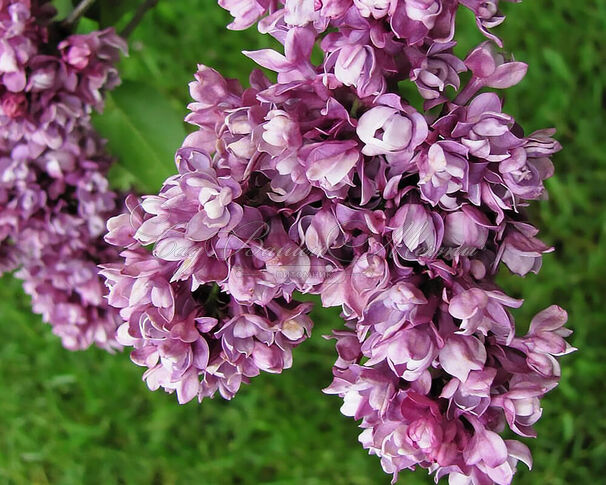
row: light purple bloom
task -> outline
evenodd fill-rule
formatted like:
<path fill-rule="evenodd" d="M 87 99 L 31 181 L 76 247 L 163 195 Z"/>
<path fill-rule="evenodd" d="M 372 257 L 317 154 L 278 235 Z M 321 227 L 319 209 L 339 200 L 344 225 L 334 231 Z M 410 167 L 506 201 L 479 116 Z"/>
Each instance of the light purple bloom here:
<path fill-rule="evenodd" d="M 396 251 L 404 260 L 416 260 L 431 259 L 436 256 L 442 243 L 444 232 L 444 221 L 440 215 L 430 211 L 420 204 L 409 203 L 400 208 L 389 222 L 389 226 L 392 230 L 392 240 Z"/>
<path fill-rule="evenodd" d="M 333 330 L 338 355 L 329 392 L 343 397 L 342 413 L 360 421 L 362 446 L 380 458 L 383 469 L 397 478 L 399 471 L 419 466 L 455 484 L 510 484 L 519 461 L 531 466 L 530 451 L 519 441 L 502 439 L 503 430 L 530 437 L 541 414 L 540 398 L 556 386 L 561 372 L 557 358 L 575 350 L 566 342 L 565 312 L 553 306 L 536 316 L 526 336 L 516 336 L 516 323 L 510 311 L 523 303 L 504 294 L 492 279 L 502 263 L 519 275 L 538 270 L 548 247 L 539 241 L 521 209 L 544 194 L 543 181 L 554 172 L 549 157 L 560 148 L 548 129 L 525 136 L 513 117 L 503 111 L 501 97 L 481 89 L 505 89 L 522 80 L 527 65 L 511 61 L 484 42 L 463 60 L 453 54 L 456 12 L 461 4 L 474 12 L 480 31 L 495 41 L 489 29 L 504 21 L 496 1 L 454 0 L 373 0 L 289 1 L 227 0 L 220 3 L 235 16 L 231 28 L 245 28 L 255 23 L 284 47 L 245 53 L 261 66 L 277 73 L 276 84 L 254 70 L 248 90 L 202 65 L 190 87 L 193 100 L 187 120 L 198 129 L 186 138 L 177 156 L 178 174 L 167 179 L 158 195 L 144 196 L 140 206 L 128 199 L 129 216 L 109 220 L 107 241 L 123 248 L 123 262 L 104 266 L 112 304 L 126 321 L 120 328 L 119 341 L 134 348 L 132 360 L 148 369 L 143 376 L 150 388 L 176 392 L 179 402 L 219 394 L 231 399 L 242 383 L 262 372 L 278 373 L 292 364 L 292 349 L 310 335 L 309 305 L 294 302 L 295 292 L 319 295 L 324 306 L 340 306 L 345 328 Z M 426 102 L 419 112 L 400 94 L 399 83 L 414 83 Z M 24 207 L 35 208 L 45 203 L 34 190 L 21 200 Z M 6 111 L 19 118 L 23 101 L 8 98 Z M 44 146 L 56 143 L 52 123 L 39 139 Z M 68 56 L 74 64 L 87 57 L 81 44 Z M 70 160 L 58 156 L 52 170 L 59 173 Z M 36 85 L 53 82 L 48 65 Z M 467 69 L 472 72 L 464 86 L 458 75 Z M 324 56 L 318 61 L 311 55 L 317 45 Z"/>
<path fill-rule="evenodd" d="M 135 363 L 148 368 L 143 377 L 152 391 L 161 387 L 170 392 L 176 392 L 180 403 L 212 396 L 218 391 L 225 399 L 231 399 L 241 385 L 262 371 L 278 373 L 292 365 L 292 349 L 310 335 L 312 323 L 306 314 L 311 309 L 309 304 L 295 305 L 269 298 L 265 306 L 245 304 L 219 291 L 216 284 L 197 284 L 195 292 L 191 291 L 191 282 L 173 279 L 181 263 L 158 258 L 144 249 L 134 238 L 144 223 L 144 206 L 136 205 L 132 199 L 128 205 L 133 217 L 126 218 L 120 216 L 110 221 L 111 232 L 106 239 L 129 248 L 122 253 L 125 264 L 105 264 L 102 271 L 109 289 L 109 303 L 119 309 L 124 322 L 118 332 L 118 339 L 123 345 L 135 347 L 130 357 Z"/>
<path fill-rule="evenodd" d="M 363 17 L 372 17 L 376 19 L 384 18 L 387 14 L 392 15 L 398 2 L 394 0 L 354 0 L 355 6 L 359 9 L 360 13 Z"/>
<path fill-rule="evenodd" d="M 307 166 L 306 175 L 312 185 L 317 185 L 323 189 L 329 197 L 332 192 L 337 190 L 345 185 L 352 185 L 350 173 L 360 158 L 360 154 L 355 139 L 343 142 L 338 141 L 330 142 L 326 142 L 315 145 L 308 145 L 300 152 Z"/>
<path fill-rule="evenodd" d="M 451 52 L 454 42 L 447 43 L 435 43 L 424 53 L 411 49 L 409 51 L 409 55 L 413 68 L 410 79 L 415 82 L 421 95 L 428 100 L 434 100 L 441 97 L 445 91 L 446 87 L 450 86 L 458 90 L 460 86 L 459 73 L 467 70 L 466 65 Z"/>
<path fill-rule="evenodd" d="M 362 152 L 366 156 L 379 155 L 390 155 L 399 160 L 403 159 L 410 160 L 414 151 L 426 138 L 428 133 L 425 119 L 411 107 L 404 107 L 400 109 L 396 107 L 379 105 L 364 113 L 359 120 L 356 131 L 360 139 L 364 144 Z"/>
<path fill-rule="evenodd" d="M 481 249 L 485 247 L 488 238 L 491 225 L 483 213 L 477 210 L 472 206 L 465 206 L 463 210 L 449 213 L 444 219 L 444 237 L 443 241 L 445 245 L 465 249 L 472 248 Z"/>
<path fill-rule="evenodd" d="M 32 309 L 51 325 L 65 347 L 71 350 L 83 349 L 95 344 L 108 350 L 120 347 L 114 333 L 121 320 L 116 310 L 107 305 L 104 286 L 98 275 L 97 264 L 101 261 L 117 261 L 118 252 L 104 243 L 101 237 L 108 217 L 120 212 L 121 198 L 109 188 L 106 173 L 112 161 L 91 126 L 90 111 L 102 108 L 102 91 L 117 86 L 118 79 L 115 65 L 126 46 L 112 29 L 79 36 L 69 36 L 57 46 L 49 44 L 46 26 L 53 14 L 48 2 L 9 1 L 0 3 L 0 127 L 0 204 L 3 214 L 0 229 L 0 271 L 19 269 L 15 275 L 23 281 L 24 290 L 32 297 Z M 64 56 L 46 55 L 58 47 Z"/>
<path fill-rule="evenodd" d="M 462 144 L 449 140 L 442 140 L 433 144 L 425 151 L 420 152 L 415 160 L 419 169 L 419 184 L 423 198 L 427 200 L 434 205 L 440 204 L 448 208 L 456 207 L 456 203 L 453 199 L 453 194 L 459 191 L 469 192 L 469 175 L 468 148 Z M 470 198 L 477 201 L 478 195 L 472 193 Z"/>
<path fill-rule="evenodd" d="M 256 22 L 268 9 L 269 2 L 264 0 L 259 1 L 255 0 L 219 0 L 219 5 L 224 8 L 227 9 L 234 18 L 234 21 L 227 27 L 235 30 L 246 29 Z"/>

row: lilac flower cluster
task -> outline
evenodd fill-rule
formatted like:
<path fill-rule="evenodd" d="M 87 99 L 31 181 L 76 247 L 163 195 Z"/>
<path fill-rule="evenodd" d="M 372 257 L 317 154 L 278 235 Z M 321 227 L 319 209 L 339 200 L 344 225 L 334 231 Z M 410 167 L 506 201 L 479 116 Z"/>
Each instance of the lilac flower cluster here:
<path fill-rule="evenodd" d="M 19 269 L 16 276 L 22 279 L 25 291 L 31 295 L 33 310 L 54 327 L 53 331 L 61 337 L 65 347 L 72 350 L 85 348 L 94 343 L 106 349 L 116 348 L 115 331 L 120 320 L 118 312 L 107 305 L 104 286 L 98 275 L 98 263 L 117 260 L 118 252 L 102 240 L 107 219 L 121 210 L 119 196 L 109 189 L 106 176 L 111 160 L 90 124 L 91 109 L 101 110 L 103 103 L 102 90 L 114 88 L 119 81 L 114 65 L 127 45 L 110 29 L 85 35 L 72 35 L 57 44 L 49 41 L 49 19 L 55 14 L 49 2 L 6 0 L 0 3 L 0 272 Z"/>
<path fill-rule="evenodd" d="M 278 73 L 276 84 L 255 70 L 247 89 L 202 65 L 189 89 L 193 99 L 187 121 L 197 127 L 176 154 L 178 174 L 168 179 L 158 195 L 129 200 L 129 213 L 110 220 L 107 241 L 123 248 L 123 262 L 104 266 L 112 305 L 121 310 L 120 342 L 134 347 L 133 361 L 145 367 L 148 387 L 176 391 L 180 402 L 212 395 L 216 390 L 230 399 L 243 381 L 263 371 L 277 372 L 291 365 L 291 350 L 310 333 L 309 306 L 294 304 L 295 292 L 320 295 L 324 306 L 341 306 L 346 326 L 334 332 L 338 355 L 329 392 L 344 398 L 343 413 L 361 421 L 363 446 L 381 458 L 382 468 L 396 479 L 399 471 L 419 466 L 455 484 L 510 484 L 518 461 L 531 465 L 530 451 L 520 442 L 500 437 L 507 427 L 520 436 L 534 436 L 532 426 L 541 416 L 540 398 L 557 384 L 560 373 L 557 357 L 575 350 L 565 342 L 567 313 L 553 305 L 535 316 L 526 335 L 518 337 L 511 309 L 523 303 L 504 294 L 493 281 L 501 262 L 519 276 L 540 270 L 542 254 L 552 250 L 536 238 L 537 230 L 525 218 L 524 207 L 544 194 L 543 181 L 554 172 L 549 157 L 561 148 L 548 129 L 526 135 L 490 89 L 506 89 L 523 79 L 527 65 L 505 58 L 492 44 L 501 42 L 488 30 L 504 21 L 497 1 L 445 0 L 220 0 L 235 18 L 231 28 L 246 28 L 254 23 L 284 46 L 284 54 L 269 49 L 245 53 L 263 67 Z M 454 23 L 459 4 L 475 12 L 478 27 L 489 39 L 461 60 L 454 53 Z M 421 112 L 400 95 L 398 83 L 414 83 L 425 102 Z M 311 61 L 315 45 L 324 53 L 320 66 Z"/>
<path fill-rule="evenodd" d="M 243 383 L 262 372 L 278 373 L 292 365 L 292 349 L 310 336 L 312 323 L 307 314 L 312 306 L 308 303 L 294 304 L 290 297 L 293 289 L 279 287 L 267 278 L 261 279 L 263 269 L 258 267 L 260 259 L 251 255 L 264 253 L 263 242 L 250 244 L 250 256 L 243 249 L 254 233 L 263 230 L 263 218 L 272 219 L 275 228 L 267 236 L 268 244 L 290 241 L 281 227 L 280 216 L 272 207 L 243 207 L 234 201 L 241 196 L 242 189 L 231 169 L 220 167 L 221 160 L 212 160 L 200 149 L 184 147 L 177 154 L 179 174 L 169 179 L 158 196 L 147 196 L 140 202 L 132 195 L 126 201 L 128 212 L 109 220 L 106 239 L 109 243 L 126 248 L 122 253 L 125 261 L 101 266 L 109 291 L 109 304 L 119 309 L 124 322 L 117 333 L 119 343 L 136 348 L 130 356 L 136 364 L 148 367 L 144 377 L 150 389 L 163 388 L 170 392 L 176 391 L 180 403 L 212 396 L 218 391 L 225 399 L 231 399 Z M 220 291 L 219 282 L 230 287 L 231 295 Z M 154 244 L 153 254 L 142 246 Z"/>

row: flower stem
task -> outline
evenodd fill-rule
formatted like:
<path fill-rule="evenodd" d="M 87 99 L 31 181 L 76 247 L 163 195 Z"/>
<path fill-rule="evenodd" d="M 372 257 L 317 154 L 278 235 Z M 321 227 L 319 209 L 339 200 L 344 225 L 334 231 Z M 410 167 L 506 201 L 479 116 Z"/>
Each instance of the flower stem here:
<path fill-rule="evenodd" d="M 145 15 L 147 11 L 151 9 L 156 6 L 159 0 L 147 0 L 141 4 L 140 4 L 132 19 L 120 33 L 123 38 L 127 38 L 135 29 L 141 21 Z"/>
<path fill-rule="evenodd" d="M 84 14 L 92 5 L 96 0 L 82 0 L 73 10 L 62 22 L 62 26 L 68 28 L 72 27 Z"/>

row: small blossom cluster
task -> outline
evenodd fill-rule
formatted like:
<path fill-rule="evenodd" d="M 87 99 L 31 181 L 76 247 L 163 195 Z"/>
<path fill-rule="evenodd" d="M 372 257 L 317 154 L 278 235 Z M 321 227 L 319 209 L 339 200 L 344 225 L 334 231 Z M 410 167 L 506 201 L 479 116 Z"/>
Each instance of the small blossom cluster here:
<path fill-rule="evenodd" d="M 309 306 L 293 303 L 297 293 L 320 295 L 324 306 L 340 306 L 346 326 L 334 332 L 338 355 L 328 391 L 344 398 L 343 413 L 361 421 L 363 446 L 381 458 L 382 468 L 396 479 L 399 471 L 419 466 L 455 484 L 510 484 L 518 461 L 531 465 L 530 451 L 522 443 L 500 437 L 506 428 L 522 436 L 533 436 L 532 426 L 541 416 L 540 398 L 556 385 L 561 371 L 556 358 L 575 350 L 565 342 L 567 314 L 556 305 L 535 316 L 527 335 L 518 337 L 511 309 L 523 303 L 504 294 L 493 281 L 501 263 L 520 276 L 540 269 L 542 255 L 552 249 L 536 238 L 538 230 L 527 221 L 523 207 L 544 196 L 543 181 L 554 172 L 549 157 L 561 148 L 548 129 L 525 135 L 493 90 L 513 86 L 525 76 L 526 65 L 502 56 L 493 44 L 501 42 L 488 30 L 504 21 L 496 1 L 442 0 L 346 0 L 304 1 L 221 0 L 234 17 L 232 28 L 246 28 L 254 23 L 284 46 L 284 54 L 270 49 L 245 53 L 261 66 L 278 74 L 274 83 L 260 71 L 252 72 L 248 89 L 202 65 L 189 89 L 193 99 L 187 121 L 198 128 L 185 140 L 176 157 L 178 173 L 167 180 L 159 194 L 129 200 L 130 213 L 110 220 L 107 241 L 123 249 L 123 262 L 104 266 L 112 305 L 121 310 L 120 342 L 135 347 L 132 360 L 145 367 L 148 387 L 176 391 L 180 402 L 212 395 L 217 390 L 230 399 L 241 382 L 263 370 L 276 373 L 290 365 L 290 351 L 310 333 Z M 478 27 L 489 39 L 460 60 L 454 53 L 454 21 L 459 5 L 475 12 Z M 424 100 L 423 110 L 414 107 L 398 91 L 401 82 L 413 83 Z M 315 46 L 324 53 L 320 66 L 311 61 Z"/>
<path fill-rule="evenodd" d="M 94 132 L 90 119 L 91 110 L 103 107 L 103 90 L 115 87 L 119 81 L 115 65 L 127 45 L 110 29 L 85 35 L 71 35 L 57 44 L 49 41 L 49 20 L 54 13 L 49 2 L 7 0 L 0 3 L 0 272 L 19 269 L 16 276 L 23 280 L 23 287 L 32 298 L 33 310 L 54 327 L 53 331 L 60 336 L 65 347 L 72 350 L 85 348 L 94 343 L 106 349 L 116 348 L 115 331 L 120 320 L 118 312 L 107 305 L 105 298 L 106 289 L 98 275 L 98 263 L 117 260 L 118 252 L 102 240 L 107 218 L 119 211 L 121 203 L 118 195 L 110 190 L 106 175 L 112 160 L 105 152 L 103 143 Z"/>
<path fill-rule="evenodd" d="M 136 348 L 130 356 L 136 364 L 147 367 L 144 377 L 149 388 L 176 392 L 180 403 L 212 396 L 218 391 L 223 398 L 231 399 L 243 383 L 262 372 L 277 373 L 292 366 L 292 349 L 310 336 L 312 325 L 309 315 L 310 303 L 295 304 L 290 297 L 293 290 L 285 288 L 278 294 L 279 286 L 259 277 L 264 273 L 255 254 L 264 254 L 261 240 L 250 245 L 251 255 L 243 249 L 254 233 L 263 230 L 264 218 L 275 221 L 275 228 L 266 239 L 277 244 L 289 241 L 287 235 L 279 231 L 280 216 L 274 208 L 243 207 L 236 202 L 242 191 L 230 169 L 221 167 L 202 150 L 183 146 L 177 154 L 179 174 L 169 179 L 158 196 L 145 196 L 141 202 L 133 196 L 126 197 L 127 212 L 109 220 L 106 242 L 124 248 L 122 262 L 102 265 L 102 272 L 109 290 L 109 304 L 119 309 L 124 322 L 117 331 L 118 343 Z M 154 245 L 153 253 L 148 251 L 143 246 Z M 230 292 L 226 293 L 220 285 L 229 285 Z"/>
<path fill-rule="evenodd" d="M 508 427 L 521 437 L 535 437 L 532 426 L 541 416 L 540 398 L 557 385 L 561 370 L 556 358 L 573 350 L 563 339 L 572 332 L 563 328 L 568 316 L 560 307 L 551 306 L 534 317 L 527 335 L 516 338 L 514 323 L 506 308 L 519 306 L 521 302 L 511 299 L 495 288 L 483 288 L 474 281 L 467 290 L 459 281 L 446 283 L 440 295 L 419 289 L 418 281 L 404 280 L 372 299 L 361 318 L 348 322 L 350 330 L 334 331 L 339 356 L 333 371 L 335 380 L 325 391 L 343 397 L 342 413 L 361 421 L 364 432 L 358 437 L 364 447 L 381 458 L 383 469 L 396 477 L 400 470 L 420 466 L 435 473 L 435 480 L 448 474 L 450 483 L 506 484 L 511 482 L 518 461 L 533 465 L 529 449 L 519 441 L 502 439 L 498 434 Z"/>

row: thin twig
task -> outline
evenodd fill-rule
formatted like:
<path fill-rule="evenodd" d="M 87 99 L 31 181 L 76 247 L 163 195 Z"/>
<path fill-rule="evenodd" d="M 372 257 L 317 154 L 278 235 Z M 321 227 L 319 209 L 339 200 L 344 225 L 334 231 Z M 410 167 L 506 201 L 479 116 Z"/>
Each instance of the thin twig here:
<path fill-rule="evenodd" d="M 62 26 L 68 28 L 74 25 L 84 14 L 88 10 L 96 0 L 82 0 L 62 23 Z"/>
<path fill-rule="evenodd" d="M 135 29 L 141 21 L 145 15 L 147 11 L 155 7 L 159 0 L 147 0 L 139 6 L 132 19 L 120 33 L 123 38 L 127 38 Z"/>

